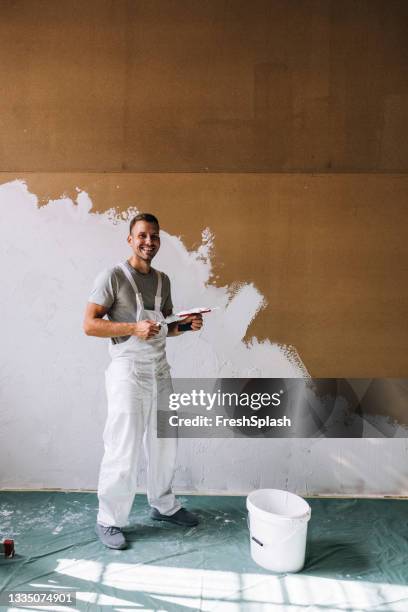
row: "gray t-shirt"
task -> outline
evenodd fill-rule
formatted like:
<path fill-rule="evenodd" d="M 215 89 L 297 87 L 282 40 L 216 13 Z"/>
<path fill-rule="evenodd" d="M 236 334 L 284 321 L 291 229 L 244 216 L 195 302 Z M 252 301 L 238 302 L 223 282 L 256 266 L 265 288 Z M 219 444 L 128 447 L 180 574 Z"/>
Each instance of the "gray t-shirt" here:
<path fill-rule="evenodd" d="M 109 320 L 116 322 L 132 322 L 136 320 L 136 298 L 135 293 L 129 281 L 121 268 L 117 265 L 100 273 L 96 279 L 89 297 L 88 301 L 108 308 L 107 316 Z M 131 273 L 138 289 L 142 296 L 145 309 L 154 310 L 154 305 L 158 282 L 156 271 L 152 267 L 147 275 L 135 270 L 126 260 L 125 264 Z M 173 306 L 171 296 L 170 280 L 168 276 L 162 272 L 162 292 L 161 311 L 166 317 L 172 312 Z M 130 336 L 110 338 L 114 344 L 127 340 Z"/>

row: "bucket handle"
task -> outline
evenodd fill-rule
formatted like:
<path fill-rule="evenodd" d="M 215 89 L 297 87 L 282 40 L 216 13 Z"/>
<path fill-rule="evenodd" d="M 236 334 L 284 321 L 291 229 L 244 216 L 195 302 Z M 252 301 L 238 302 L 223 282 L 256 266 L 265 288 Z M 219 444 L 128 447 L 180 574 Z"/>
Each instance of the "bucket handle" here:
<path fill-rule="evenodd" d="M 251 535 L 250 522 L 250 517 L 248 512 L 247 517 L 247 524 L 250 534 L 251 539 L 260 546 L 263 547 L 269 545 L 266 545 L 253 536 Z M 288 540 L 298 531 L 300 531 L 301 527 L 299 527 L 299 528 L 290 533 L 287 537 L 282 540 L 279 540 L 279 545 L 283 544 L 284 543 Z M 270 545 L 268 546 L 273 546 L 274 545 Z"/>
<path fill-rule="evenodd" d="M 263 543 L 258 540 L 258 539 L 251 535 L 250 525 L 249 518 L 249 513 L 248 513 L 246 518 L 247 526 L 248 527 L 251 538 L 251 539 L 259 545 L 263 547 L 264 545 Z"/>

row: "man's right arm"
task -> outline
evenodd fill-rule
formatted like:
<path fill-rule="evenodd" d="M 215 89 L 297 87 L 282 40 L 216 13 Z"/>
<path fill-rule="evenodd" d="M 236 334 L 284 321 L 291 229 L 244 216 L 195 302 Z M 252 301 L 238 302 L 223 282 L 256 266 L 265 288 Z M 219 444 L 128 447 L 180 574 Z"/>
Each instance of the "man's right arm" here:
<path fill-rule="evenodd" d="M 107 320 L 103 318 L 108 311 L 108 308 L 94 303 L 89 302 L 87 305 L 83 325 L 83 329 L 86 335 L 105 338 L 135 335 L 141 339 L 147 340 L 153 337 L 158 333 L 159 329 L 154 321 L 146 320 L 131 323 L 123 322 L 115 322 Z"/>

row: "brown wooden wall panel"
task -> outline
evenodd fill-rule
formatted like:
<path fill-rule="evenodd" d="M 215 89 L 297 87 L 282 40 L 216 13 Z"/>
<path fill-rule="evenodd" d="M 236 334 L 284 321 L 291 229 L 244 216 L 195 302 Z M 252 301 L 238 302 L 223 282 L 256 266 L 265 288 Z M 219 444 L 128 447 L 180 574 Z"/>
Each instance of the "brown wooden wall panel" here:
<path fill-rule="evenodd" d="M 132 205 L 158 215 L 163 229 L 174 235 L 180 235 L 188 248 L 200 243 L 202 230 L 208 226 L 215 235 L 214 282 L 218 285 L 252 281 L 269 302 L 256 318 L 247 335 L 295 346 L 308 370 L 313 376 L 362 377 L 406 377 L 408 373 L 407 357 L 408 335 L 408 221 L 406 211 L 408 195 L 408 175 L 343 175 L 203 174 L 160 173 L 137 174 L 124 173 L 62 174 L 48 173 L 2 174 L 0 182 L 25 177 L 29 188 L 43 203 L 66 194 L 75 199 L 78 187 L 88 192 L 93 202 L 95 211 L 104 211 L 114 206 L 123 211 Z M 124 254 L 129 250 L 123 235 Z"/>
<path fill-rule="evenodd" d="M 405 172 L 408 167 L 408 2 L 404 0 L 125 0 L 1 0 L 0 5 L 0 169 L 4 171 L 261 172 Z"/>

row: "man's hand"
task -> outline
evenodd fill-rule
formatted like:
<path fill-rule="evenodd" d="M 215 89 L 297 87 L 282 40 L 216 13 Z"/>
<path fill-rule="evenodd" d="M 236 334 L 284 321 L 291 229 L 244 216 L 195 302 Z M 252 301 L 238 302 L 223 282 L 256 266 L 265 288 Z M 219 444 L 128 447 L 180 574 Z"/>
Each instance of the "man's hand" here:
<path fill-rule="evenodd" d="M 160 330 L 160 326 L 158 325 L 156 321 L 148 320 L 143 320 L 134 324 L 134 330 L 132 335 L 134 335 L 143 340 L 148 340 L 152 338 L 158 334 Z"/>
<path fill-rule="evenodd" d="M 184 324 L 192 323 L 191 324 L 191 331 L 198 331 L 202 328 L 203 322 L 203 318 L 201 314 L 195 314 L 187 317 L 178 323 L 185 325 Z"/>

